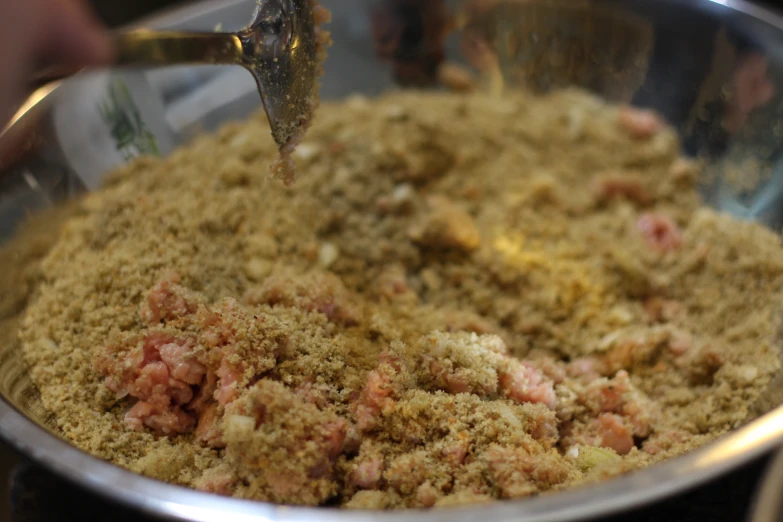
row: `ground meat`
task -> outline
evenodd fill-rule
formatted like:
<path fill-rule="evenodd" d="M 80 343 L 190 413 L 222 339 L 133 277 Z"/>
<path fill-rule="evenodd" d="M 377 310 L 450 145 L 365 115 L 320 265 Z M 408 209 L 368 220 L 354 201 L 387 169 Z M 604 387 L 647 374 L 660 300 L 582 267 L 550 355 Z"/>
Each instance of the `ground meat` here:
<path fill-rule="evenodd" d="M 202 491 L 228 496 L 234 490 L 237 480 L 234 474 L 229 470 L 228 466 L 223 465 L 213 469 L 209 469 L 204 472 L 201 478 L 196 484 L 196 488 Z"/>
<path fill-rule="evenodd" d="M 23 273 L 31 289 L 6 306 L 23 306 L 19 337 L 33 378 L 61 436 L 97 456 L 155 478 L 219 494 L 279 503 L 381 509 L 442 507 L 533 495 L 632 470 L 698 447 L 742 423 L 780 366 L 775 343 L 783 284 L 783 250 L 776 234 L 703 208 L 698 193 L 699 166 L 679 159 L 674 132 L 651 112 L 609 107 L 587 93 L 570 90 L 542 96 L 399 92 L 371 100 L 357 96 L 323 107 L 297 153 L 300 179 L 291 187 L 268 181 L 267 166 L 278 154 L 263 113 L 201 138 L 167 158 L 140 158 L 110 175 L 106 187 L 79 202 L 50 250 L 40 249 L 39 259 L 0 257 L 30 265 Z M 491 49 L 477 43 L 472 60 L 491 72 Z"/>
<path fill-rule="evenodd" d="M 632 385 L 627 372 L 620 370 L 613 379 L 599 379 L 592 382 L 585 388 L 579 399 L 591 413 L 612 413 L 617 414 L 626 419 L 631 427 L 634 436 L 644 438 L 649 435 L 657 413 L 650 399 Z"/>
<path fill-rule="evenodd" d="M 605 203 L 617 199 L 625 199 L 643 206 L 649 204 L 654 200 L 654 196 L 644 185 L 643 180 L 637 177 L 606 174 L 601 174 L 594 179 L 593 184 L 593 190 L 598 202 Z"/>
<path fill-rule="evenodd" d="M 183 410 L 193 397 L 193 391 L 189 385 L 200 383 L 206 372 L 206 367 L 196 360 L 193 350 L 196 343 L 192 337 L 178 336 L 165 331 L 153 331 L 143 336 L 127 336 L 119 343 L 110 345 L 99 351 L 95 369 L 106 377 L 106 386 L 119 397 L 130 396 L 138 400 L 129 410 L 125 416 L 126 425 L 132 429 L 139 430 L 146 426 L 159 433 L 169 435 L 188 432 L 195 424 L 195 420 Z"/>
<path fill-rule="evenodd" d="M 682 306 L 679 302 L 672 300 L 663 298 L 659 296 L 653 296 L 644 301 L 644 308 L 652 321 L 665 323 L 673 321 L 682 317 L 683 313 Z"/>
<path fill-rule="evenodd" d="M 486 451 L 482 457 L 488 464 L 490 479 L 494 486 L 499 492 L 501 498 L 515 498 L 528 495 L 547 490 L 565 481 L 569 475 L 569 470 L 557 453 L 550 453 L 532 454 L 524 448 L 512 448 L 493 446 Z"/>
<path fill-rule="evenodd" d="M 328 272 L 311 272 L 304 275 L 296 275 L 288 273 L 274 274 L 268 277 L 258 291 L 253 292 L 247 297 L 247 301 L 252 304 L 265 304 L 297 307 L 309 311 L 316 311 L 322 313 L 332 321 L 349 326 L 355 325 L 359 321 L 360 313 L 353 303 L 350 294 L 338 277 Z"/>
<path fill-rule="evenodd" d="M 522 403 L 528 402 L 541 403 L 554 410 L 556 399 L 552 381 L 548 380 L 541 371 L 529 364 L 508 359 L 506 368 L 500 373 L 500 389 L 503 394 L 513 400 Z"/>
<path fill-rule="evenodd" d="M 347 421 L 304 402 L 282 385 L 273 381 L 262 379 L 246 391 L 227 408 L 223 423 L 224 438 L 226 442 L 226 456 L 236 477 L 246 485 L 240 486 L 238 493 L 248 488 L 256 499 L 260 495 L 270 502 L 292 502 L 308 505 L 318 505 L 336 493 L 337 485 L 334 481 L 334 463 L 341 451 L 348 425 Z"/>
<path fill-rule="evenodd" d="M 685 443 L 693 438 L 693 434 L 680 430 L 666 431 L 668 432 L 656 433 L 644 442 L 643 451 L 653 455 L 656 455 L 670 450 L 677 445 Z"/>
<path fill-rule="evenodd" d="M 567 372 L 570 377 L 586 382 L 592 382 L 608 372 L 608 365 L 605 359 L 593 356 L 586 356 L 575 359 L 568 363 L 567 368 Z"/>
<path fill-rule="evenodd" d="M 650 435 L 654 424 L 659 414 L 655 404 L 631 383 L 627 372 L 621 369 L 612 379 L 604 378 L 593 379 L 586 386 L 574 384 L 576 402 L 582 407 L 575 415 L 565 415 L 568 421 L 564 437 L 561 443 L 565 448 L 576 444 L 599 447 L 609 448 L 621 455 L 627 455 L 635 446 L 635 440 L 642 440 Z"/>
<path fill-rule="evenodd" d="M 139 312 L 140 318 L 150 327 L 163 323 L 171 322 L 194 314 L 202 303 L 199 295 L 179 285 L 180 279 L 179 275 L 173 275 L 168 278 L 162 280 L 148 292 L 146 299 Z"/>
<path fill-rule="evenodd" d="M 405 268 L 400 265 L 394 265 L 385 268 L 374 282 L 375 291 L 378 296 L 391 301 L 399 300 L 413 302 L 418 301 L 418 296 L 408 283 Z"/>
<path fill-rule="evenodd" d="M 505 348 L 503 341 L 493 336 L 484 336 L 480 337 L 475 334 L 452 334 L 434 333 L 422 339 L 419 349 L 423 357 L 417 367 L 421 370 L 420 381 L 431 388 L 443 390 L 453 394 L 462 393 L 473 393 L 483 396 L 497 393 L 499 384 L 498 369 L 503 363 Z"/>
<path fill-rule="evenodd" d="M 357 459 L 356 467 L 351 476 L 351 480 L 357 487 L 365 489 L 375 489 L 380 483 L 383 473 L 384 467 L 383 458 L 377 454 L 369 457 Z"/>
<path fill-rule="evenodd" d="M 664 252 L 676 250 L 682 245 L 682 234 L 678 227 L 671 218 L 661 214 L 645 214 L 639 218 L 637 226 L 640 231 L 649 245 L 653 248 Z"/>
<path fill-rule="evenodd" d="M 406 369 L 402 367 L 402 361 L 396 356 L 385 353 L 380 356 L 378 367 L 367 374 L 366 383 L 354 407 L 357 428 L 361 431 L 369 431 L 375 428 L 379 417 L 382 413 L 394 410 L 395 402 L 409 383 Z"/>
<path fill-rule="evenodd" d="M 502 328 L 488 320 L 474 313 L 466 312 L 448 312 L 444 318 L 444 330 L 448 332 L 469 332 L 479 334 L 492 334 L 501 337 L 504 333 Z M 505 340 L 501 339 L 504 345 L 501 352 L 506 354 Z"/>

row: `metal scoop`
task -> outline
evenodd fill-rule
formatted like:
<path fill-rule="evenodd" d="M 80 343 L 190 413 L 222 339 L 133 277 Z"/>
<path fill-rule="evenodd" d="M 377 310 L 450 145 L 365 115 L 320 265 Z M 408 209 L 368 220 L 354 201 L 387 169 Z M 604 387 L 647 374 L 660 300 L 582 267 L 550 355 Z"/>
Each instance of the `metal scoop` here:
<path fill-rule="evenodd" d="M 190 64 L 239 65 L 247 69 L 255 78 L 275 141 L 281 150 L 295 143 L 311 120 L 317 101 L 318 78 L 321 72 L 322 48 L 326 43 L 318 27 L 325 19 L 312 0 L 258 0 L 252 23 L 247 28 L 235 33 L 207 33 L 141 30 L 117 33 L 113 36 L 116 66 L 160 66 Z M 50 70 L 35 77 L 33 85 L 38 86 L 68 77 L 78 71 Z"/>

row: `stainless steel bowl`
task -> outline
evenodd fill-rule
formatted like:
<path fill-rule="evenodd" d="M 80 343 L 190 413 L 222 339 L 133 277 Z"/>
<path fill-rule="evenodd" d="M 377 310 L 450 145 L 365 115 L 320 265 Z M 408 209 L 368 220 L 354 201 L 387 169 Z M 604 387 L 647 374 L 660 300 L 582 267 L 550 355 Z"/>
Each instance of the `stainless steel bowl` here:
<path fill-rule="evenodd" d="M 783 451 L 780 451 L 769 466 L 761 483 L 761 487 L 755 499 L 751 517 L 749 518 L 749 522 L 783 522 Z"/>
<path fill-rule="evenodd" d="M 533 498 L 470 508 L 384 513 L 286 507 L 219 497 L 168 485 L 131 473 L 83 453 L 54 434 L 20 355 L 14 320 L 26 302 L 26 279 L 7 270 L 1 255 L 24 256 L 13 248 L 13 229 L 22 219 L 96 186 L 104 172 L 150 146 L 141 140 L 120 147 L 100 105 L 138 113 L 164 154 L 196 132 L 211 130 L 227 120 L 241 118 L 260 104 L 251 78 L 242 72 L 211 68 L 183 68 L 155 72 L 131 71 L 82 76 L 31 99 L 0 137 L 0 242 L 6 242 L 0 253 L 0 435 L 30 457 L 77 483 L 113 499 L 157 515 L 192 521 L 251 520 L 420 520 L 457 522 L 477 519 L 547 521 L 584 519 L 644 504 L 694 486 L 742 464 L 772 448 L 783 436 L 783 373 L 775 380 L 756 406 L 756 414 L 733 433 L 680 458 L 594 486 Z M 704 180 L 704 196 L 711 205 L 744 219 L 754 219 L 777 228 L 783 223 L 783 141 L 783 18 L 742 0 L 496 0 L 449 2 L 450 8 L 469 7 L 468 14 L 457 18 L 459 34 L 449 38 L 445 51 L 449 58 L 486 66 L 475 51 L 490 48 L 501 59 L 497 66 L 484 67 L 494 88 L 552 89 L 574 84 L 589 88 L 614 101 L 629 102 L 659 110 L 681 132 L 687 152 L 707 158 L 712 175 Z M 382 14 L 373 34 L 369 13 L 381 0 L 323 0 L 335 15 L 331 28 L 335 41 L 326 68 L 323 98 L 341 98 L 357 91 L 370 96 L 394 86 L 394 79 L 425 81 L 431 71 L 425 62 L 438 52 L 426 31 L 412 31 L 410 41 Z M 255 0 L 201 2 L 142 22 L 144 26 L 209 30 L 219 24 L 232 31 L 248 21 Z M 764 170 L 757 183 L 739 187 L 721 177 L 725 167 L 749 162 Z M 38 229 L 56 230 L 56 214 L 44 214 Z M 378 60 L 372 34 L 383 38 L 386 60 Z M 45 233 L 35 248 L 47 248 Z M 412 77 L 411 66 L 423 67 Z"/>

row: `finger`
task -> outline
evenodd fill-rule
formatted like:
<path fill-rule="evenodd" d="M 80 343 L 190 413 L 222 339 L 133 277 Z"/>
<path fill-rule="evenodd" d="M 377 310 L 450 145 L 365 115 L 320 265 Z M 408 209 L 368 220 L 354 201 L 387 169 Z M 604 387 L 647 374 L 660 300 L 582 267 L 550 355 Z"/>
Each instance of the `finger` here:
<path fill-rule="evenodd" d="M 78 0 L 49 0 L 50 10 L 46 18 L 47 37 L 43 41 L 40 51 L 43 61 L 60 65 L 91 66 L 106 64 L 111 60 L 112 50 L 111 42 L 107 31 L 82 1 Z"/>

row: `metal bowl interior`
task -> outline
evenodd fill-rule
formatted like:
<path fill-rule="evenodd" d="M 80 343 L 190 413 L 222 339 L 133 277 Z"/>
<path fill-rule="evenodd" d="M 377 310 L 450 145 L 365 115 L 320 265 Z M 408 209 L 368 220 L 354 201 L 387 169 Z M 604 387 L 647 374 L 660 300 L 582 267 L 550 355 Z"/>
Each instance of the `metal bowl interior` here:
<path fill-rule="evenodd" d="M 755 499 L 752 514 L 749 520 L 751 522 L 779 522 L 783 521 L 783 451 L 780 451 L 770 465 L 762 481 L 760 489 Z"/>
<path fill-rule="evenodd" d="M 783 18 L 739 0 L 569 0 L 542 2 L 535 0 L 498 0 L 491 2 L 449 2 L 454 7 L 474 6 L 469 16 L 457 17 L 460 37 L 448 39 L 449 58 L 462 61 L 466 37 L 493 47 L 501 61 L 488 72 L 488 86 L 499 91 L 519 87 L 543 91 L 575 85 L 592 90 L 612 101 L 631 103 L 660 111 L 681 133 L 685 152 L 706 158 L 712 175 L 704 181 L 704 200 L 718 209 L 777 228 L 783 224 L 783 167 L 780 135 L 783 130 Z M 25 453 L 64 476 L 109 497 L 157 515 L 192 521 L 245 520 L 473 520 L 480 517 L 496 520 L 556 521 L 584 519 L 639 505 L 698 484 L 770 450 L 783 436 L 783 374 L 774 380 L 743 427 L 690 454 L 603 484 L 536 498 L 463 509 L 385 513 L 285 507 L 219 497 L 168 485 L 131 473 L 87 455 L 56 436 L 29 376 L 19 349 L 15 326 L 31 289 L 19 272 L 3 269 L 0 276 L 0 435 Z M 0 266 L 17 266 L 24 256 L 40 255 L 55 238 L 63 202 L 99 185 L 102 174 L 146 149 L 118 149 L 100 107 L 110 102 L 134 109 L 157 139 L 157 147 L 163 155 L 199 132 L 213 130 L 226 121 L 239 119 L 260 106 L 253 79 L 242 70 L 205 67 L 147 71 L 115 71 L 78 77 L 31 99 L 0 139 Z M 322 94 L 324 99 L 338 99 L 356 93 L 374 96 L 394 86 L 394 64 L 376 59 L 368 13 L 373 3 L 362 0 L 323 0 L 335 15 L 331 28 L 335 42 L 327 62 Z M 249 20 L 255 0 L 198 3 L 145 21 L 141 26 L 213 30 L 219 23 L 226 30 L 239 29 Z M 747 60 L 756 65 L 751 84 L 758 86 L 759 75 L 774 89 L 774 96 L 742 98 Z M 766 173 L 738 186 L 721 177 L 723 169 L 747 163 Z M 30 215 L 34 218 L 19 233 L 16 227 Z M 729 115 L 735 120 L 730 132 L 723 123 Z"/>

